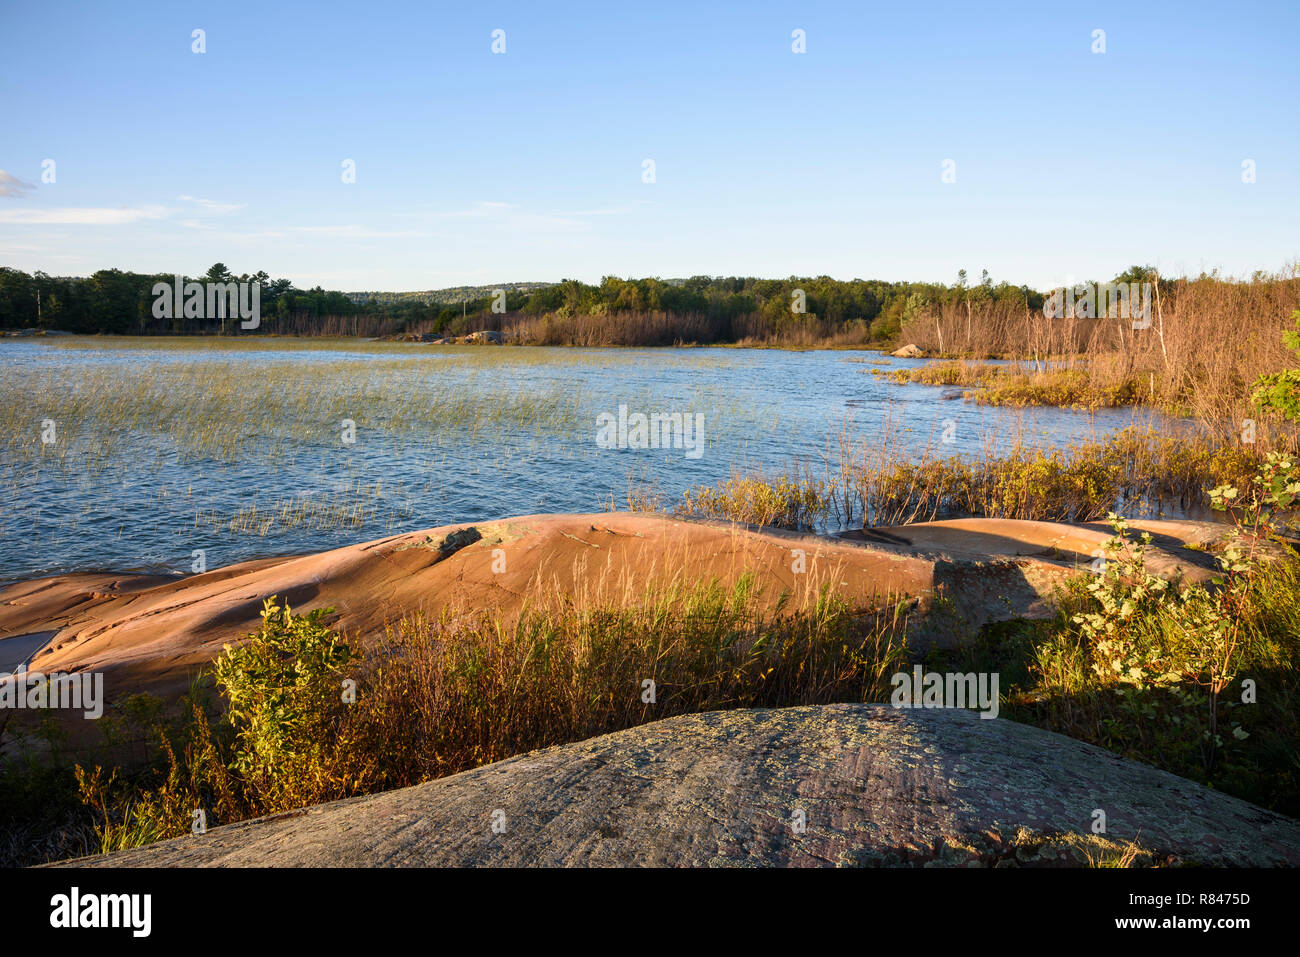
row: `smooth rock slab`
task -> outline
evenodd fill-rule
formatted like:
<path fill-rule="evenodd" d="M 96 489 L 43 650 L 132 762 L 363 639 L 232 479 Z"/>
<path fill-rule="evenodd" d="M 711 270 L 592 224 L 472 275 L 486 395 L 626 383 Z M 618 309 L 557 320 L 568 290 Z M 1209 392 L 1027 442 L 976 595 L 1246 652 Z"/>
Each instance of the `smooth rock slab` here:
<path fill-rule="evenodd" d="M 0 662 L 50 672 L 102 672 L 109 705 L 144 691 L 174 703 L 189 687 L 195 671 L 208 666 L 227 644 L 239 643 L 260 626 L 263 601 L 274 595 L 300 613 L 332 606 L 331 626 L 362 646 L 405 615 L 493 615 L 507 621 L 536 599 L 569 596 L 592 605 L 624 606 L 637 597 L 713 579 L 728 589 L 748 574 L 758 586 L 757 607 L 772 612 L 783 594 L 798 608 L 828 585 L 854 609 L 872 609 L 904 599 L 915 600 L 909 638 L 913 650 L 958 644 L 984 622 L 1053 615 L 1055 592 L 1064 579 L 1084 571 L 1110 533 L 1106 528 L 996 519 L 951 520 L 853 532 L 831 537 L 715 521 L 687 521 L 659 514 L 622 512 L 581 515 L 538 515 L 420 530 L 315 554 L 259 559 L 184 577 L 82 572 L 0 585 Z M 1223 524 L 1133 521 L 1133 528 L 1157 536 L 1145 560 L 1153 574 L 1205 580 L 1215 564 L 1207 549 L 1224 536 Z M 101 729 L 78 715 L 49 714 L 59 721 L 65 749 L 86 764 L 103 763 Z M 937 596 L 945 599 L 945 614 L 926 622 L 923 611 Z M 806 552 L 806 572 L 794 571 L 793 549 Z M 30 724 L 37 716 L 22 711 L 13 719 Z M 13 753 L 8 739 L 0 753 Z"/>
<path fill-rule="evenodd" d="M 838 705 L 767 710 L 740 710 L 678 717 L 567 746 L 550 748 L 410 788 L 229 826 L 131 851 L 73 862 L 62 866 L 225 866 L 670 865 L 931 865 L 1082 864 L 1083 858 L 1067 844 L 1090 837 L 1094 808 L 1106 811 L 1109 840 L 1122 845 L 1136 837 L 1143 848 L 1179 861 L 1209 865 L 1300 865 L 1300 823 L 1184 779 L 1060 735 L 962 710 L 902 710 L 883 705 Z M 807 823 L 803 834 L 792 823 L 801 810 Z"/>

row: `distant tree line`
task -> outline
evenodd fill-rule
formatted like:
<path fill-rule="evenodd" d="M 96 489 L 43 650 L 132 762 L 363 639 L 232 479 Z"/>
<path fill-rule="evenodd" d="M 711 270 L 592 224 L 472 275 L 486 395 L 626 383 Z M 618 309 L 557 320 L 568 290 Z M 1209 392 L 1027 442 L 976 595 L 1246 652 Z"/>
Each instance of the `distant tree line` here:
<path fill-rule="evenodd" d="M 114 269 L 101 270 L 88 277 L 54 277 L 38 270 L 33 276 L 12 268 L 0 267 L 0 328 L 41 328 L 93 334 L 167 334 L 223 331 L 220 325 L 205 319 L 155 318 L 153 289 L 157 283 L 173 284 L 175 274 L 143 274 Z M 258 282 L 261 288 L 260 303 L 262 319 L 284 319 L 299 315 L 324 315 L 352 311 L 356 306 L 343 294 L 317 288 L 305 291 L 295 288 L 289 279 L 273 279 L 265 272 L 235 275 L 223 264 L 217 263 L 202 276 L 181 276 L 182 282 Z M 238 323 L 226 322 L 224 332 L 238 332 Z"/>
<path fill-rule="evenodd" d="M 448 303 L 440 293 L 347 293 L 320 288 L 298 289 L 289 279 L 273 279 L 264 271 L 236 275 L 219 262 L 200 277 L 183 277 L 183 281 L 211 282 L 252 281 L 261 283 L 261 323 L 255 334 L 326 335 L 460 335 L 480 329 L 500 329 L 515 341 L 554 344 L 655 344 L 753 341 L 790 342 L 889 343 L 922 317 L 960 308 L 967 316 L 989 311 L 1030 313 L 1042 309 L 1044 294 L 1027 286 L 993 282 L 986 271 L 972 284 L 963 269 L 953 284 L 831 279 L 827 276 L 778 279 L 697 276 L 682 280 L 605 278 L 597 285 L 569 279 L 556 283 L 506 287 L 500 297 L 483 287 L 466 287 L 463 301 Z M 175 276 L 106 269 L 84 278 L 57 277 L 0 267 L 0 328 L 39 328 L 80 333 L 127 334 L 241 334 L 238 323 L 192 318 L 159 318 L 154 315 L 155 283 L 173 283 Z M 1123 275 L 1147 275 L 1147 267 L 1134 267 Z"/>
<path fill-rule="evenodd" d="M 821 337 L 850 337 L 860 341 L 893 341 L 904 323 L 928 307 L 972 295 L 1004 300 L 1029 308 L 1040 308 L 1044 296 L 1028 287 L 992 283 L 985 272 L 985 283 L 973 290 L 967 288 L 964 271 L 956 284 L 890 282 L 878 280 L 837 280 L 826 276 L 779 279 L 697 276 L 681 281 L 605 277 L 598 286 L 569 280 L 530 293 L 519 310 L 524 317 L 548 316 L 557 319 L 610 316 L 622 313 L 697 317 L 696 327 L 714 341 L 798 337 L 801 331 L 817 331 Z"/>

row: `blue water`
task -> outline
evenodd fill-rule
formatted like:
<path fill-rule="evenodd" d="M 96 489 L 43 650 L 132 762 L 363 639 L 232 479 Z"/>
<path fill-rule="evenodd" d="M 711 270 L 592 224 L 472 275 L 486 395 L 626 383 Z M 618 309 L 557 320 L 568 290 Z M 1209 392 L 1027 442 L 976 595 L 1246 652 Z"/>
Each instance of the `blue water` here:
<path fill-rule="evenodd" d="M 88 370 L 107 369 L 128 377 L 145 377 L 194 362 L 236 362 L 251 378 L 275 364 L 313 376 L 322 361 L 370 364 L 410 356 L 421 359 L 419 370 L 399 374 L 377 369 L 369 388 L 418 390 L 436 375 L 476 388 L 571 395 L 574 406 L 562 427 L 530 428 L 527 423 L 464 436 L 369 428 L 357 445 L 287 438 L 281 421 L 254 422 L 251 433 L 279 445 L 274 465 L 256 453 L 231 462 L 191 454 L 165 430 L 97 436 L 110 450 L 101 469 L 53 468 L 17 454 L 18 435 L 0 433 L 0 581 L 87 569 L 190 572 L 195 548 L 204 550 L 207 569 L 256 557 L 311 552 L 433 526 L 539 512 L 585 512 L 625 505 L 629 482 L 653 488 L 668 506 L 694 485 L 723 481 L 738 471 L 778 472 L 799 461 L 820 476 L 827 451 L 838 459 L 838 433 L 850 423 L 859 442 L 891 444 L 913 457 L 929 453 L 970 455 L 1020 439 L 1041 446 L 1064 446 L 1148 420 L 1131 411 L 1013 410 L 977 406 L 936 387 L 879 381 L 870 370 L 915 366 L 925 360 L 888 359 L 888 365 L 871 365 L 878 352 L 729 349 L 479 349 L 471 376 L 460 353 L 415 344 L 398 352 L 368 352 L 344 341 L 324 349 L 230 348 L 176 349 L 107 347 L 95 340 L 55 342 L 0 340 L 0 374 L 12 384 L 31 373 L 55 373 L 59 387 L 73 387 Z M 602 449 L 596 443 L 596 416 L 624 404 L 632 411 L 704 412 L 707 444 L 700 459 L 688 458 L 683 450 Z M 358 524 L 230 530 L 228 520 L 250 505 L 270 510 L 295 499 L 359 502 L 364 510 Z M 18 415 L 19 428 L 35 430 L 43 414 L 37 407 Z M 14 394 L 0 381 L 0 402 Z"/>

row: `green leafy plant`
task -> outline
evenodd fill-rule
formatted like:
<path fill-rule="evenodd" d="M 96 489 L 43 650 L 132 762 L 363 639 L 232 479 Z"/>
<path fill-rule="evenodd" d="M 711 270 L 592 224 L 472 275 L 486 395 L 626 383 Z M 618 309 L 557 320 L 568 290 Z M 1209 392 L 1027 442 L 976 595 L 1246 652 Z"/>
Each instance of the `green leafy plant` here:
<path fill-rule="evenodd" d="M 109 852 L 189 833 L 195 811 L 211 812 L 210 825 L 298 807 L 347 795 L 347 786 L 334 775 L 331 757 L 344 711 L 340 680 L 358 656 L 324 621 L 334 609 L 317 609 L 303 616 L 277 604 L 274 596 L 263 603 L 261 628 L 238 647 L 227 645 L 212 666 L 216 689 L 228 702 L 226 714 L 213 726 L 203 680 L 197 680 L 182 703 L 180 719 L 171 725 L 156 725 L 161 765 L 137 780 L 124 780 L 117 770 L 75 768 L 81 800 L 97 814 L 100 849 Z"/>
<path fill-rule="evenodd" d="M 1095 605 L 1071 617 L 1092 653 L 1092 668 L 1099 680 L 1122 685 L 1141 693 L 1163 688 L 1176 699 L 1190 701 L 1191 688 L 1205 692 L 1207 724 L 1202 736 L 1205 767 L 1208 774 L 1225 742 L 1220 733 L 1220 696 L 1239 674 L 1249 622 L 1256 616 L 1257 576 L 1262 551 L 1273 532 L 1276 510 L 1290 508 L 1300 497 L 1300 467 L 1290 455 L 1273 451 L 1266 458 L 1244 493 L 1233 485 L 1222 485 L 1208 491 L 1212 506 L 1232 519 L 1231 530 L 1217 558 L 1219 570 L 1208 586 L 1161 578 L 1147 571 L 1145 553 L 1152 539 L 1146 532 L 1134 541 L 1125 520 L 1112 512 L 1107 516 L 1115 535 L 1103 545 L 1104 555 L 1095 567 L 1099 573 L 1085 586 Z M 1243 741 L 1249 733 L 1234 725 L 1232 738 Z"/>
<path fill-rule="evenodd" d="M 1181 591 L 1170 581 L 1151 574 L 1146 567 L 1145 553 L 1151 542 L 1151 536 L 1145 532 L 1135 542 L 1130 538 L 1128 522 L 1112 511 L 1107 519 L 1115 534 L 1101 546 L 1106 557 L 1099 556 L 1093 567 L 1100 572 L 1086 585 L 1098 608 L 1072 616 L 1084 638 L 1092 643 L 1095 657 L 1092 670 L 1100 677 L 1139 688 L 1149 688 L 1176 683 L 1183 675 L 1173 667 L 1167 650 L 1148 640 L 1144 625 L 1162 608 L 1166 611 L 1185 601 L 1189 591 Z"/>
<path fill-rule="evenodd" d="M 334 609 L 315 609 L 305 616 L 293 615 L 289 607 L 276 605 L 274 596 L 263 603 L 261 630 L 239 647 L 226 646 L 213 665 L 217 682 L 230 703 L 227 718 L 235 730 L 237 746 L 232 768 L 247 777 L 271 781 L 292 771 L 298 763 L 313 761 L 324 737 L 322 725 L 339 711 L 335 704 L 341 701 L 340 680 L 355 654 L 323 621 Z"/>
<path fill-rule="evenodd" d="M 1265 414 L 1273 413 L 1291 422 L 1300 421 L 1300 367 L 1275 373 L 1261 375 L 1256 381 L 1251 400 L 1256 409 Z M 1283 333 L 1283 344 L 1300 358 L 1300 309 L 1292 313 L 1296 328 Z"/>

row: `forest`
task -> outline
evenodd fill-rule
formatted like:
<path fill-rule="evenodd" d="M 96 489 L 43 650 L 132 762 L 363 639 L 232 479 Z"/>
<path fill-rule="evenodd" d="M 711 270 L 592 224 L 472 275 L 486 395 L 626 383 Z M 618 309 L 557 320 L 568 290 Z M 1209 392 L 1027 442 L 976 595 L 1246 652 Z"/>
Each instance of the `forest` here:
<path fill-rule="evenodd" d="M 598 285 L 567 279 L 557 283 L 503 284 L 504 300 L 494 312 L 494 290 L 489 287 L 462 287 L 453 301 L 443 290 L 426 293 L 354 293 L 296 286 L 290 279 L 273 279 L 264 271 L 236 274 L 219 262 L 201 276 L 183 276 L 183 281 L 212 282 L 253 281 L 261 284 L 261 324 L 254 334 L 385 336 L 418 333 L 456 336 L 481 329 L 501 329 L 517 341 L 541 344 L 639 345 L 794 340 L 865 344 L 893 342 L 903 325 L 931 307 L 968 303 L 1040 310 L 1044 294 L 1028 287 L 993 282 L 986 271 L 979 282 L 969 283 L 963 269 L 953 284 L 833 279 L 827 276 L 778 279 L 699 276 L 682 279 L 604 277 Z M 58 277 L 0 266 L 0 329 L 41 329 L 83 334 L 147 335 L 240 334 L 238 323 L 153 316 L 154 283 L 172 283 L 175 276 L 103 269 L 87 277 Z"/>

